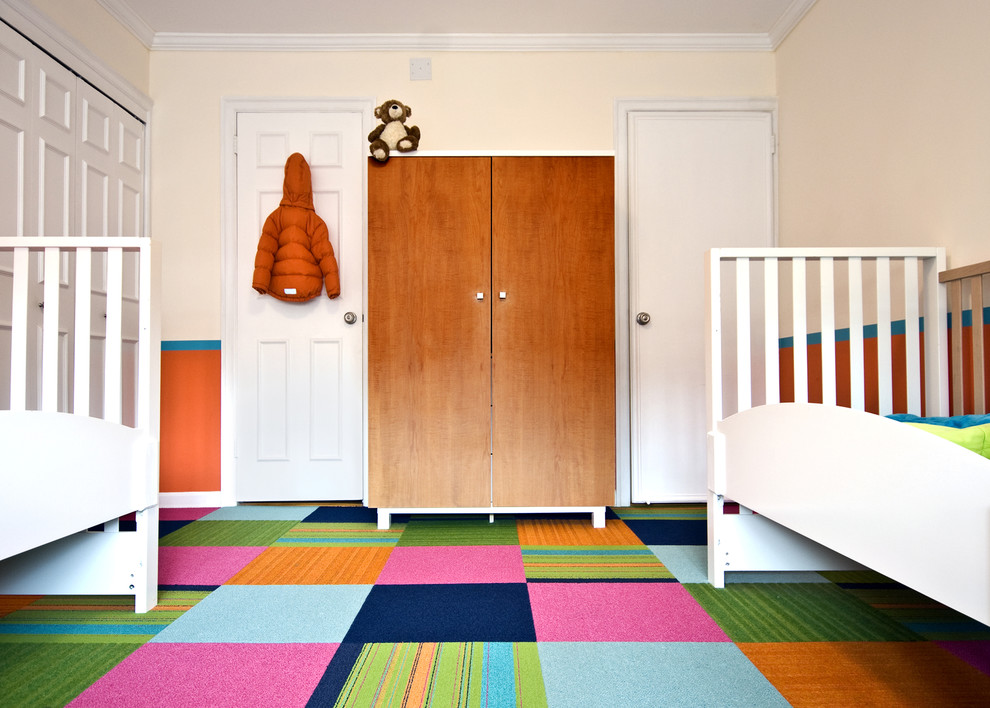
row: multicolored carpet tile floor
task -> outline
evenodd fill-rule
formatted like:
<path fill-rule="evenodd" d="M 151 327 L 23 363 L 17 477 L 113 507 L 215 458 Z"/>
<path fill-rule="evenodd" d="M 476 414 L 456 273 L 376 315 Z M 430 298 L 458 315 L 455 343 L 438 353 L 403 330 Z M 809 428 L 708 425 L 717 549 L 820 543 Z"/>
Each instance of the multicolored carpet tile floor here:
<path fill-rule="evenodd" d="M 355 506 L 249 506 L 161 511 L 160 603 L 151 613 L 136 615 L 127 599 L 110 597 L 0 597 L 0 703 L 4 706 L 558 706 L 628 708 L 635 706 L 919 706 L 990 705 L 990 629 L 872 572 L 730 575 L 728 588 L 716 591 L 706 581 L 704 506 L 681 505 L 609 509 L 605 529 L 592 529 L 589 516 L 396 516 L 389 531 L 377 530 L 375 511 Z"/>

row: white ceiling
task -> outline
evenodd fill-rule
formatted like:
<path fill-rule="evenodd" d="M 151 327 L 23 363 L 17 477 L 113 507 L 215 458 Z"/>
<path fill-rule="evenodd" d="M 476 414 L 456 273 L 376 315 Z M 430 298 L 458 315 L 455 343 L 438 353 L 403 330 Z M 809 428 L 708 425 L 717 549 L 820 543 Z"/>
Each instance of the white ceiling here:
<path fill-rule="evenodd" d="M 418 3 L 405 0 L 145 0 L 98 0 L 100 4 L 134 33 L 150 49 L 341 49 L 528 50 L 774 50 L 816 0 L 426 0 Z"/>

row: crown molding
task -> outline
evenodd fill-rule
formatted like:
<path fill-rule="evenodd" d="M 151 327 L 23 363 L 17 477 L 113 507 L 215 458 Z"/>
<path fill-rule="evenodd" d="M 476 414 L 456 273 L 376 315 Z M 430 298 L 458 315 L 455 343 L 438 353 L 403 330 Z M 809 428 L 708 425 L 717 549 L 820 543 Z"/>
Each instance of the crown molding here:
<path fill-rule="evenodd" d="M 521 52 L 584 51 L 610 52 L 704 51 L 731 52 L 773 51 L 767 34 L 420 34 L 217 34 L 157 33 L 151 46 L 152 50 L 193 51 L 383 51 Z"/>
<path fill-rule="evenodd" d="M 768 36 L 772 47 L 775 51 L 785 39 L 804 17 L 816 2 L 816 0 L 794 0 L 789 6 L 770 30 Z"/>
<path fill-rule="evenodd" d="M 101 6 L 148 49 L 170 51 L 324 51 L 537 52 L 755 52 L 774 51 L 815 4 L 816 0 L 794 0 L 768 33 L 708 34 L 675 33 L 631 34 L 289 34 L 184 33 L 155 32 L 130 6 L 126 0 L 96 0 Z"/>
<path fill-rule="evenodd" d="M 60 27 L 26 0 L 0 0 L 0 17 L 61 63 L 82 76 L 95 87 L 117 102 L 144 122 L 148 122 L 152 105 L 151 99 L 134 86 L 125 78 L 105 64 L 100 58 L 69 35 Z"/>
<path fill-rule="evenodd" d="M 148 49 L 152 48 L 155 36 L 154 31 L 130 6 L 125 0 L 96 0 L 113 18 L 129 31 Z"/>

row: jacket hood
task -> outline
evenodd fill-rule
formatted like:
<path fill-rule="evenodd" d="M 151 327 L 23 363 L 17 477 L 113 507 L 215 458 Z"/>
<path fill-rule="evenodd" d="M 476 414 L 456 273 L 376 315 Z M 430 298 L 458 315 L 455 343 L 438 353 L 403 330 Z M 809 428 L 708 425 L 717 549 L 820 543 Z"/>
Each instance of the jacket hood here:
<path fill-rule="evenodd" d="M 302 155 L 294 152 L 286 161 L 283 188 L 283 198 L 279 205 L 298 207 L 313 210 L 314 208 L 312 193 L 311 174 L 310 167 Z"/>

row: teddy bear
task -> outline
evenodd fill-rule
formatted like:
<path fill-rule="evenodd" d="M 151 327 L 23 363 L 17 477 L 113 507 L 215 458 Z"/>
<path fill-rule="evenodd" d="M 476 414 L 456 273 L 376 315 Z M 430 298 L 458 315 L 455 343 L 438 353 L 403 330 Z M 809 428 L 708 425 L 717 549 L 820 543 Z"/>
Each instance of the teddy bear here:
<path fill-rule="evenodd" d="M 369 134 L 370 150 L 373 157 L 380 162 L 388 161 L 391 149 L 401 152 L 410 152 L 417 149 L 420 141 L 420 131 L 418 126 L 406 126 L 405 121 L 412 113 L 411 108 L 396 100 L 390 100 L 375 108 L 374 115 L 383 122 Z"/>

